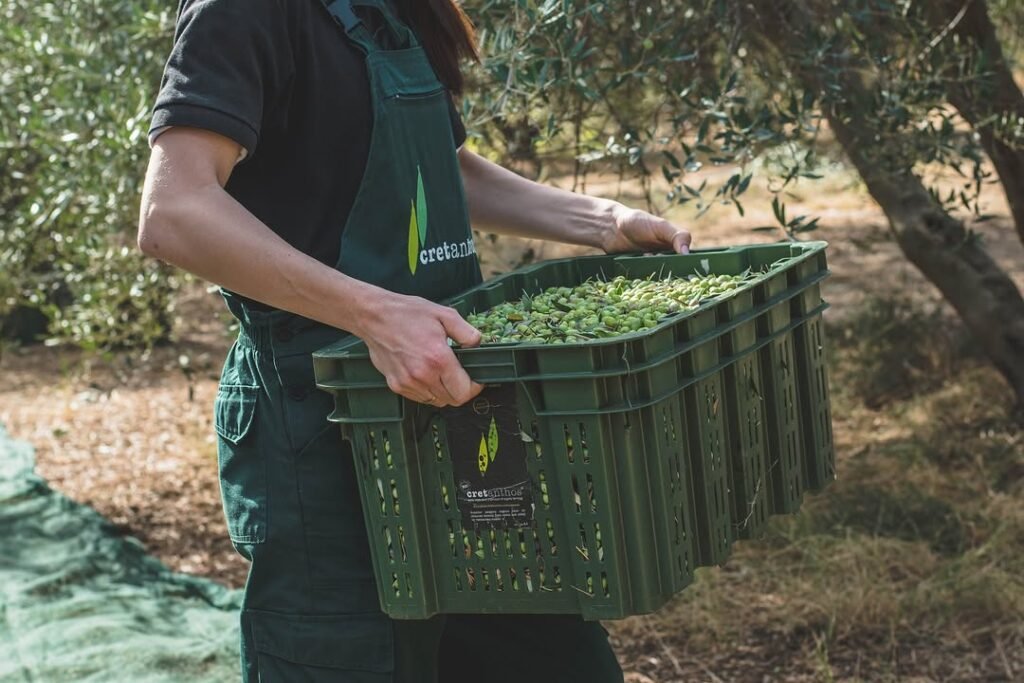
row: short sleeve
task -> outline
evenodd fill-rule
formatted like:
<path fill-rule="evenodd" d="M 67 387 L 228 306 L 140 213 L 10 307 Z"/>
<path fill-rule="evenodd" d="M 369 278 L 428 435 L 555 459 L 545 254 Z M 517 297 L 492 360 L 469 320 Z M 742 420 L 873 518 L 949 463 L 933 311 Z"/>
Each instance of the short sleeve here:
<path fill-rule="evenodd" d="M 203 128 L 225 136 L 239 143 L 249 155 L 255 153 L 266 112 L 285 87 L 293 68 L 292 55 L 287 29 L 288 24 L 279 0 L 183 0 L 179 13 L 173 47 L 165 68 L 150 127 L 150 137 L 169 127 L 184 126 Z"/>

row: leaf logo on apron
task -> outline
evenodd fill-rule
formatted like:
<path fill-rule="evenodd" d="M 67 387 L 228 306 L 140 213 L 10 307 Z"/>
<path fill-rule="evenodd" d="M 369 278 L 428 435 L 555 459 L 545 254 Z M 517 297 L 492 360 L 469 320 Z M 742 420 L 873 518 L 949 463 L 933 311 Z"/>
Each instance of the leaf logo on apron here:
<path fill-rule="evenodd" d="M 478 457 L 478 465 L 481 475 L 485 474 L 490 464 L 495 458 L 499 447 L 497 425 L 494 417 L 492 417 L 487 435 L 481 435 Z"/>
<path fill-rule="evenodd" d="M 417 165 L 417 190 L 415 200 L 411 202 L 408 242 L 408 261 L 410 272 L 415 275 L 419 261 L 419 252 L 425 245 L 428 221 L 427 207 L 421 169 Z"/>
<path fill-rule="evenodd" d="M 426 196 L 421 168 L 417 165 L 416 198 L 410 201 L 410 213 L 408 229 L 407 255 L 410 274 L 415 276 L 419 267 L 461 259 L 475 257 L 476 251 L 472 236 L 455 242 L 450 242 L 443 238 L 445 231 L 442 225 L 441 237 L 432 247 L 427 247 L 428 213 Z"/>

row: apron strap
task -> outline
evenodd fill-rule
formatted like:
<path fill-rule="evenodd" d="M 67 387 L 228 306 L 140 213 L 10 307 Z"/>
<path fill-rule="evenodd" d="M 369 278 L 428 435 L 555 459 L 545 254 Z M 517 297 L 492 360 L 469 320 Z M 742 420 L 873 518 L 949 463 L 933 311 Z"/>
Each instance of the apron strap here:
<path fill-rule="evenodd" d="M 404 24 L 398 20 L 385 0 L 321 0 L 322 4 L 351 39 L 367 54 L 388 49 L 401 49 L 418 47 L 419 43 L 412 31 Z M 387 46 L 382 46 L 371 29 L 355 12 L 355 8 L 367 8 L 375 10 L 384 20 L 385 27 L 389 33 Z"/>

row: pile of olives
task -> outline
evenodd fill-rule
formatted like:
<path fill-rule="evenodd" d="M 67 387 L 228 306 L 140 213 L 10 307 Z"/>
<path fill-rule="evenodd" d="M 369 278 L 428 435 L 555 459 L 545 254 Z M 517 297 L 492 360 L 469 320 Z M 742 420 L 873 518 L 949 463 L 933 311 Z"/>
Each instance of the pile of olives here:
<path fill-rule="evenodd" d="M 715 275 L 638 279 L 628 279 L 622 275 L 610 280 L 589 280 L 574 287 L 551 287 L 535 295 L 503 303 L 485 311 L 472 313 L 465 319 L 482 332 L 482 344 L 505 344 L 528 343 L 559 344 L 574 343 L 649 330 L 665 319 L 684 311 L 695 309 L 706 300 L 726 295 L 740 287 L 751 277 L 750 272 L 739 275 Z"/>

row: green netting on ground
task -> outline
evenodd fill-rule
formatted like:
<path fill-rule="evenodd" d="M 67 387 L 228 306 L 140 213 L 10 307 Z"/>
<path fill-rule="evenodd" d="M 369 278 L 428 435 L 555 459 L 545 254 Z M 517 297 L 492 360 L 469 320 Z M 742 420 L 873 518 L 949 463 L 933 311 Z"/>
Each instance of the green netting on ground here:
<path fill-rule="evenodd" d="M 11 440 L 0 425 L 0 681 L 41 683 L 82 681 L 147 683 L 151 682 L 238 681 L 237 620 L 241 594 L 205 580 L 174 573 L 145 553 L 138 541 L 120 536 L 100 515 L 52 490 L 34 471 L 34 455 L 29 445 Z"/>

